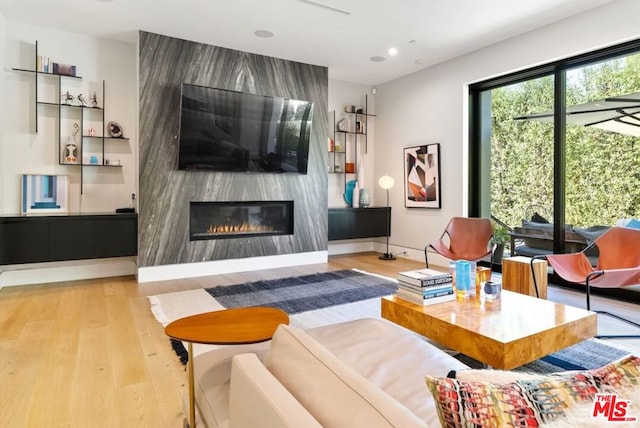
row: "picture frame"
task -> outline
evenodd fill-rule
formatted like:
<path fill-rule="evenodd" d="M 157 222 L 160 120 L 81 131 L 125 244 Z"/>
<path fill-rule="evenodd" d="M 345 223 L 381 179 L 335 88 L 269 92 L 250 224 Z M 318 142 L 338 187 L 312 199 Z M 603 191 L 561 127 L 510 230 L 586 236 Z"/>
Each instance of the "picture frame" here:
<path fill-rule="evenodd" d="M 35 175 L 23 174 L 21 182 L 22 190 L 21 194 L 22 198 L 21 208 L 22 214 L 39 214 L 62 213 L 68 212 L 68 177 L 65 175 Z"/>
<path fill-rule="evenodd" d="M 441 188 L 440 147 L 439 143 L 429 144 L 404 148 L 404 179 L 405 207 L 410 208 L 422 208 L 441 209 Z"/>

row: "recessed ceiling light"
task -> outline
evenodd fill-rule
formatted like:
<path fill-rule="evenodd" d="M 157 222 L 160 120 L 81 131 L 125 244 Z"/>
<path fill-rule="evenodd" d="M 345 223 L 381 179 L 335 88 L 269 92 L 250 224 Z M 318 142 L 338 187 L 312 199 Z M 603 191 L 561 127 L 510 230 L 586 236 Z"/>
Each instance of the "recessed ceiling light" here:
<path fill-rule="evenodd" d="M 411 40 L 408 42 L 411 46 L 412 45 L 416 44 L 416 40 Z"/>
<path fill-rule="evenodd" d="M 274 33 L 268 30 L 257 30 L 254 32 L 255 36 L 263 38 L 270 38 L 274 36 Z"/>
<path fill-rule="evenodd" d="M 388 54 L 393 56 L 397 54 L 398 53 L 398 49 L 394 47 L 393 47 L 388 50 Z"/>
<path fill-rule="evenodd" d="M 375 62 L 381 62 L 385 61 L 386 58 L 382 56 L 372 56 L 371 58 L 370 56 L 370 61 Z"/>
<path fill-rule="evenodd" d="M 423 63 L 423 60 L 421 59 L 416 59 L 414 62 L 414 64 L 419 65 Z"/>

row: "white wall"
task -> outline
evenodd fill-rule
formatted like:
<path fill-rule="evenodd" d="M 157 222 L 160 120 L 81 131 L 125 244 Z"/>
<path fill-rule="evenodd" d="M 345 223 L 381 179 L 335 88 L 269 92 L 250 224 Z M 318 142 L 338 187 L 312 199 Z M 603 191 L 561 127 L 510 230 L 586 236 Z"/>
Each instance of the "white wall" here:
<path fill-rule="evenodd" d="M 131 194 L 135 193 L 138 169 L 137 160 L 137 91 L 136 74 L 137 58 L 134 44 L 114 41 L 30 26 L 8 21 L 5 24 L 5 36 L 3 41 L 5 73 L 1 79 L 5 86 L 5 94 L 2 98 L 2 107 L 5 111 L 3 130 L 4 137 L 0 144 L 0 154 L 4 151 L 5 159 L 1 173 L 0 214 L 16 214 L 20 212 L 20 175 L 25 174 L 51 174 L 68 175 L 70 183 L 70 212 L 114 212 L 115 208 L 129 205 Z M 39 106 L 39 133 L 35 134 L 34 95 L 35 87 L 32 74 L 9 71 L 13 67 L 31 69 L 35 67 L 35 40 L 39 42 L 39 53 L 50 57 L 52 61 L 77 65 L 77 75 L 82 76 L 82 82 L 63 78 L 63 93 L 65 85 L 71 85 L 75 92 L 83 92 L 88 101 L 88 92 L 98 88 L 98 105 L 104 105 L 101 99 L 101 83 L 105 79 L 105 123 L 114 120 L 122 126 L 129 141 L 106 141 L 107 149 L 111 154 L 104 157 L 121 160 L 123 168 L 84 167 L 83 171 L 84 193 L 80 195 L 80 167 L 58 165 L 57 126 L 57 111 L 55 107 Z M 50 84 L 39 85 L 38 89 L 43 96 L 55 99 L 55 87 Z M 61 131 L 63 135 L 68 132 L 67 125 L 62 124 Z M 52 77 L 45 77 L 49 83 L 56 80 Z"/>
<path fill-rule="evenodd" d="M 427 243 L 437 239 L 452 216 L 467 214 L 467 173 L 468 133 L 467 106 L 468 84 L 553 60 L 574 55 L 639 37 L 640 29 L 637 18 L 640 14 L 640 3 L 635 0 L 620 0 L 577 16 L 458 58 L 377 87 L 377 108 L 374 171 L 377 176 L 387 171 L 395 178 L 397 186 L 391 191 L 392 219 L 392 233 L 390 241 L 394 249 L 403 248 L 414 258 L 423 259 L 422 250 Z M 442 168 L 442 210 L 406 209 L 404 205 L 402 148 L 419 144 L 440 143 Z M 376 197 L 381 197 L 382 190 L 377 189 Z M 434 258 L 435 263 L 442 264 L 440 259 Z"/>

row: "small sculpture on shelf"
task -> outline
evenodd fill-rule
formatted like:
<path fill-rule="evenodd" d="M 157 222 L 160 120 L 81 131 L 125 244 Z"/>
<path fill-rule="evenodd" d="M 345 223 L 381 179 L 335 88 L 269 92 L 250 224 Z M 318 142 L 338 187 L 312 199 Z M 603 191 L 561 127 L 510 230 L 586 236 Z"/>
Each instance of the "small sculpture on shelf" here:
<path fill-rule="evenodd" d="M 73 98 L 75 97 L 68 92 L 70 91 L 66 91 L 61 97 L 61 103 L 67 105 L 72 105 L 73 102 L 75 98 Z"/>
<path fill-rule="evenodd" d="M 81 106 L 86 107 L 87 105 L 86 101 L 82 93 L 80 93 L 77 98 Z"/>
<path fill-rule="evenodd" d="M 107 131 L 110 137 L 115 138 L 123 138 L 123 131 L 121 125 L 114 121 L 110 121 L 107 125 Z"/>
<path fill-rule="evenodd" d="M 93 108 L 97 108 L 98 107 L 97 96 L 95 90 L 90 96 L 90 100 Z"/>
<path fill-rule="evenodd" d="M 65 147 L 64 154 L 64 162 L 68 164 L 76 164 L 77 162 L 77 145 L 73 143 L 73 141 L 72 137 L 68 137 L 68 143 Z"/>
<path fill-rule="evenodd" d="M 341 132 L 348 132 L 350 127 L 350 123 L 348 119 L 344 118 L 337 122 L 337 130 Z"/>

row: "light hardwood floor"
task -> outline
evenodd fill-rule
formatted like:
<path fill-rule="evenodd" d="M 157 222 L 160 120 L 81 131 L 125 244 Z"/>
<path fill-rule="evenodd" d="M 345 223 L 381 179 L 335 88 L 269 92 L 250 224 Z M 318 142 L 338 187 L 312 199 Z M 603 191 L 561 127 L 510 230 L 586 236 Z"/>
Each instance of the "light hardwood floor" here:
<path fill-rule="evenodd" d="M 198 278 L 138 284 L 133 277 L 123 277 L 4 288 L 0 292 L 0 426 L 27 427 L 181 427 L 183 418 L 180 399 L 186 392 L 186 373 L 170 346 L 161 326 L 150 312 L 147 296 L 176 291 L 349 268 L 356 268 L 392 277 L 400 271 L 424 267 L 422 263 L 400 258 L 394 261 L 380 261 L 374 252 L 330 257 L 330 263 Z M 550 288 L 549 298 L 582 307 L 584 303 L 582 296 L 568 291 Z M 636 306 L 596 299 L 598 304 L 606 304 L 638 318 Z M 640 340 L 622 341 L 623 346 L 640 350 Z"/>

